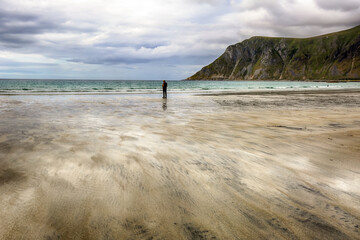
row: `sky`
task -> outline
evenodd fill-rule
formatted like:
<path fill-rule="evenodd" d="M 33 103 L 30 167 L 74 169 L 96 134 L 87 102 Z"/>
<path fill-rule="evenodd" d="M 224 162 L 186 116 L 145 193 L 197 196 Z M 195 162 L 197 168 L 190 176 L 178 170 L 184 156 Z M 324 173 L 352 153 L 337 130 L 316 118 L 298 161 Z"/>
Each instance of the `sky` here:
<path fill-rule="evenodd" d="M 189 0 L 15 0 L 0 0 L 0 78 L 59 79 L 91 79 L 156 80 L 162 79 L 173 80 L 185 79 L 213 61 L 225 51 L 226 47 L 254 36 L 293 37 L 308 37 L 342 30 L 360 25 L 360 0 Z"/>

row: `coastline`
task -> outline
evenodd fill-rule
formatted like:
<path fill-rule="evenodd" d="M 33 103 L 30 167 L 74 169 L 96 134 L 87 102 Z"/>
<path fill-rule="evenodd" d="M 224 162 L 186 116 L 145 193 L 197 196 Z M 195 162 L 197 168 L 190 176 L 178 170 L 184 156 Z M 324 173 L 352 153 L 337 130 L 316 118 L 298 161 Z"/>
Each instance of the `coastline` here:
<path fill-rule="evenodd" d="M 182 94 L 187 94 L 197 96 L 213 96 L 236 95 L 269 95 L 273 94 L 278 95 L 301 94 L 331 94 L 352 93 L 356 93 L 360 92 L 360 88 L 355 87 L 343 88 L 324 88 L 320 88 L 290 89 L 289 88 L 283 89 L 252 89 L 230 90 L 189 90 L 185 91 L 177 90 L 176 91 L 170 90 L 168 92 L 175 95 Z M 89 91 L 79 92 L 66 91 L 60 92 L 20 92 L 0 92 L 0 96 L 4 96 L 39 95 L 100 95 L 151 95 L 162 94 L 161 90 L 152 90 L 148 91 L 144 90 L 139 92 L 134 91 L 110 92 L 102 91 L 104 92 L 87 92 Z"/>
<path fill-rule="evenodd" d="M 0 83 L 0 95 L 5 95 L 9 96 L 14 95 L 69 95 L 128 94 L 154 94 L 161 93 L 161 81 L 154 80 L 144 81 L 114 80 L 2 80 Z M 360 82 L 348 82 L 330 83 L 320 82 L 288 81 L 196 81 L 169 81 L 169 94 L 199 94 L 210 93 L 214 94 L 219 93 L 243 92 L 292 91 L 307 91 L 329 89 L 360 89 Z"/>
<path fill-rule="evenodd" d="M 235 81 L 239 82 L 250 81 L 255 81 L 253 82 L 259 81 L 257 82 L 263 81 L 267 81 L 286 82 L 290 81 L 293 82 L 314 82 L 333 83 L 337 83 L 356 82 L 360 82 L 360 79 L 356 78 L 357 79 L 348 79 L 328 80 L 330 79 L 324 80 L 309 79 L 301 80 L 293 80 L 279 79 L 273 80 L 255 79 L 199 79 L 195 80 L 189 79 L 184 79 L 180 81 L 184 81 L 226 81 Z"/>
<path fill-rule="evenodd" d="M 356 93 L 360 93 L 360 88 L 337 89 L 333 89 L 324 88 L 320 89 L 305 89 L 307 90 L 300 89 L 302 90 L 296 89 L 292 90 L 284 89 L 279 89 L 265 90 L 243 91 L 230 91 L 226 92 L 210 93 L 196 94 L 199 96 L 216 96 L 237 95 L 282 95 L 303 94 L 329 94 Z"/>

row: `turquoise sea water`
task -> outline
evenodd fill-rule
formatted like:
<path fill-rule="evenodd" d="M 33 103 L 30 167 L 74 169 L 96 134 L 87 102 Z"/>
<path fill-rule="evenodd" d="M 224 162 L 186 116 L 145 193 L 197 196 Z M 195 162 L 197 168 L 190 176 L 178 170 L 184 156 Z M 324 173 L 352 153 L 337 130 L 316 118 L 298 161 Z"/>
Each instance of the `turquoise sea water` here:
<path fill-rule="evenodd" d="M 161 92 L 162 81 L 146 80 L 24 80 L 0 80 L 0 94 L 17 93 L 93 93 L 153 93 L 157 93 Z M 224 91 L 245 91 L 275 89 L 287 89 L 300 90 L 305 89 L 328 88 L 340 89 L 345 88 L 360 88 L 360 82 L 346 82 L 338 83 L 316 82 L 286 81 L 168 81 L 168 92 L 201 92 Z"/>

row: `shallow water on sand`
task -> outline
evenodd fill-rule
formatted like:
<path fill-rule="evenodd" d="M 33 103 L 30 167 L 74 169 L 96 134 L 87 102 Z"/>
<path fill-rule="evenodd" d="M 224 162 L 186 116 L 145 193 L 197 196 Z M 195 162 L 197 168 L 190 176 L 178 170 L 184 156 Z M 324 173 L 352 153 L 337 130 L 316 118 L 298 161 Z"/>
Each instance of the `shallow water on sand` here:
<path fill-rule="evenodd" d="M 0 96 L 0 239 L 172 239 L 359 239 L 360 207 L 360 93 L 321 94 L 198 96 L 177 94 L 164 101 L 157 95 L 118 95 Z"/>
<path fill-rule="evenodd" d="M 162 80 L 68 80 L 12 79 L 0 79 L 0 94 L 37 94 L 42 93 L 46 94 L 51 93 L 113 93 L 161 93 Z M 321 82 L 299 81 L 168 81 L 168 89 L 171 93 L 176 92 L 180 93 L 189 92 L 247 91 L 277 89 L 299 90 L 304 89 L 345 89 L 360 88 L 360 82 Z"/>

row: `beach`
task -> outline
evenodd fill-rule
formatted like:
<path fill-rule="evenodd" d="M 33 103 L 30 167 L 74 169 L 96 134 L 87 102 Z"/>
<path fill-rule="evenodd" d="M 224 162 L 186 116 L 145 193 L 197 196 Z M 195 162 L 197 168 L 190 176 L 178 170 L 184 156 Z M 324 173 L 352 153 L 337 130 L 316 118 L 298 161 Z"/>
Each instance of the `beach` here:
<path fill-rule="evenodd" d="M 160 94 L 68 94 L 0 95 L 0 239 L 360 239 L 360 89 L 329 90 L 317 91 L 262 91 L 201 94 L 183 93 L 169 94 L 169 99 L 161 99 Z"/>

